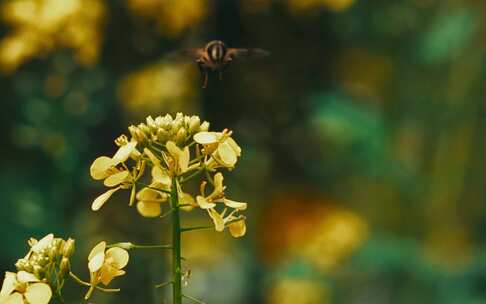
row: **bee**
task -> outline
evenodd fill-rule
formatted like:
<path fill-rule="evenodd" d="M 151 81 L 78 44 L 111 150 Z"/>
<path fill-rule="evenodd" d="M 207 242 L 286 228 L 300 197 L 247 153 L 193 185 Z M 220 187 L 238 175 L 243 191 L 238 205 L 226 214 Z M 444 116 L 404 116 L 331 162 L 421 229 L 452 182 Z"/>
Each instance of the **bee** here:
<path fill-rule="evenodd" d="M 209 72 L 217 72 L 219 80 L 223 80 L 223 73 L 231 64 L 235 60 L 257 58 L 268 56 L 269 52 L 259 48 L 228 48 L 224 42 L 219 40 L 209 41 L 203 48 L 187 49 L 183 51 L 184 55 L 192 57 L 198 66 L 201 73 L 202 83 L 202 88 L 207 88 L 208 76 Z"/>

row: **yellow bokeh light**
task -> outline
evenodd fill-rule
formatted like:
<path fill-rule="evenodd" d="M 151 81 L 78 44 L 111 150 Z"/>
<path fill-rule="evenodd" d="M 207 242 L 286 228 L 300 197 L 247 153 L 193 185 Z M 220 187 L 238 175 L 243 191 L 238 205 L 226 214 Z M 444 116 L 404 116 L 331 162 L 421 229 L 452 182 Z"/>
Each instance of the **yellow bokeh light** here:
<path fill-rule="evenodd" d="M 352 6 L 355 1 L 356 0 L 323 0 L 322 2 L 324 6 L 331 10 L 339 12 L 339 11 L 343 11 Z"/>
<path fill-rule="evenodd" d="M 313 233 L 310 234 L 303 247 L 299 250 L 303 257 L 312 262 L 316 267 L 325 271 L 330 271 L 357 249 L 367 239 L 368 233 L 368 228 L 366 222 L 356 214 L 349 211 L 336 209 L 323 216 L 321 222 L 316 225 Z"/>
<path fill-rule="evenodd" d="M 52 51 L 58 48 L 70 48 L 74 50 L 75 56 L 79 64 L 86 65 L 94 64 L 98 57 L 102 37 L 101 30 L 105 16 L 105 6 L 101 0 L 14 0 L 6 2 L 0 6 L 0 13 L 3 20 L 10 28 L 9 32 L 0 42 L 0 68 L 5 72 L 11 72 L 30 59 Z"/>
<path fill-rule="evenodd" d="M 330 294 L 328 286 L 313 280 L 287 278 L 278 280 L 271 288 L 267 296 L 266 304 L 323 304 L 330 303 Z"/>
<path fill-rule="evenodd" d="M 323 8 L 338 12 L 344 11 L 349 8 L 354 4 L 355 0 L 288 0 L 288 5 L 291 12 L 296 14 L 305 13 L 309 13 L 315 11 L 316 9 Z"/>
<path fill-rule="evenodd" d="M 314 194 L 307 190 L 290 193 L 283 192 L 276 195 L 269 203 L 266 217 L 261 223 L 260 231 L 272 231 L 271 234 L 263 233 L 258 236 L 263 256 L 270 264 L 284 262 L 290 257 L 301 257 L 317 269 L 326 272 L 335 270 L 368 239 L 368 223 L 358 214 L 346 209 L 336 207 L 336 203 L 323 197 L 318 194 Z"/>
<path fill-rule="evenodd" d="M 196 89 L 197 70 L 193 65 L 184 63 L 158 63 L 144 68 L 129 75 L 122 80 L 118 88 L 118 95 L 127 111 L 135 115 L 145 115 L 148 113 L 158 112 L 162 110 L 168 111 L 193 110 L 198 96 Z"/>
<path fill-rule="evenodd" d="M 152 19 L 156 21 L 159 32 L 170 37 L 175 37 L 180 35 L 183 31 L 200 23 L 208 13 L 208 0 L 171 0 L 167 1 L 155 0 L 127 0 L 127 7 L 136 15 L 146 18 Z"/>

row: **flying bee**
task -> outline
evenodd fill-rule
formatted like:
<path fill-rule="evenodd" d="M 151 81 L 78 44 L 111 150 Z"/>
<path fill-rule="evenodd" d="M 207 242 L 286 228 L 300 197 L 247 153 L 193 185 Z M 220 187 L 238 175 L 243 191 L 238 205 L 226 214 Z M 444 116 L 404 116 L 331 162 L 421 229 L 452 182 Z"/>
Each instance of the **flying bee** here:
<path fill-rule="evenodd" d="M 186 49 L 182 53 L 193 58 L 200 69 L 202 80 L 202 87 L 206 89 L 208 81 L 208 76 L 209 72 L 218 72 L 219 80 L 222 80 L 224 72 L 234 60 L 256 58 L 268 56 L 269 52 L 259 48 L 228 48 L 224 42 L 217 40 L 208 42 L 203 48 Z"/>

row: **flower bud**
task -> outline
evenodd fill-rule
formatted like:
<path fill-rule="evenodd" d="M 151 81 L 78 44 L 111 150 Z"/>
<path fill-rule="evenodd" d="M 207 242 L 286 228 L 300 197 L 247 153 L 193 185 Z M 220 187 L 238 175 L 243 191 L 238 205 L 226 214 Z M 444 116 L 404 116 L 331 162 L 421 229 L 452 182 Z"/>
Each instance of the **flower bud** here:
<path fill-rule="evenodd" d="M 18 259 L 16 263 L 15 264 L 17 270 L 19 271 L 23 270 L 25 271 L 27 267 L 29 262 L 27 261 L 29 260 L 23 259 Z"/>
<path fill-rule="evenodd" d="M 186 141 L 186 137 L 187 133 L 185 128 L 183 126 L 182 129 L 181 127 L 177 133 L 176 138 L 176 143 L 181 146 L 182 146 L 185 141 Z"/>
<path fill-rule="evenodd" d="M 148 116 L 146 119 L 146 123 L 148 127 L 152 130 L 156 129 L 156 124 L 154 120 L 151 116 Z"/>
<path fill-rule="evenodd" d="M 52 246 L 55 247 L 55 248 L 57 252 L 61 252 L 65 242 L 63 239 L 59 238 L 55 238 L 52 243 Z"/>
<path fill-rule="evenodd" d="M 39 265 L 33 265 L 33 271 L 30 273 L 32 273 L 36 276 L 38 277 L 42 277 L 43 267 Z"/>
<path fill-rule="evenodd" d="M 191 119 L 192 118 L 188 116 L 184 116 L 183 121 L 184 125 L 187 127 L 188 127 Z"/>
<path fill-rule="evenodd" d="M 161 142 L 165 142 L 169 138 L 169 134 L 166 130 L 162 129 L 158 129 L 157 134 L 157 139 Z"/>
<path fill-rule="evenodd" d="M 71 238 L 70 238 L 65 242 L 62 253 L 63 257 L 67 258 L 71 257 L 74 252 L 75 248 L 75 240 Z"/>
<path fill-rule="evenodd" d="M 127 250 L 133 249 L 134 247 L 133 243 L 129 242 L 118 242 L 120 243 L 116 243 L 110 246 L 112 247 L 116 247 L 121 248 Z"/>
<path fill-rule="evenodd" d="M 60 266 L 60 275 L 63 276 L 67 273 L 68 273 L 70 269 L 70 265 L 69 258 L 65 256 L 61 259 Z"/>
<path fill-rule="evenodd" d="M 56 257 L 58 253 L 57 246 L 54 246 L 54 244 L 50 244 L 46 249 L 46 254 L 52 261 Z"/>
<path fill-rule="evenodd" d="M 43 256 L 37 255 L 31 262 L 34 266 L 38 266 L 43 267 L 48 264 L 50 260 L 48 256 Z"/>
<path fill-rule="evenodd" d="M 163 117 L 162 120 L 160 127 L 167 131 L 170 130 L 172 122 L 172 118 L 168 119 L 167 117 Z"/>
<path fill-rule="evenodd" d="M 193 116 L 190 118 L 189 125 L 189 132 L 192 133 L 198 133 L 200 129 L 200 118 L 197 116 Z"/>
<path fill-rule="evenodd" d="M 166 114 L 166 116 L 164 117 L 168 124 L 171 124 L 173 120 L 172 116 L 170 114 Z"/>
<path fill-rule="evenodd" d="M 150 130 L 151 131 L 149 127 L 147 125 L 143 124 L 139 124 L 138 128 L 142 133 L 143 131 L 144 135 L 150 134 Z"/>
<path fill-rule="evenodd" d="M 174 122 L 172 124 L 172 131 L 173 131 L 175 135 L 183 125 L 183 123 L 182 119 L 177 119 L 179 120 L 174 120 Z"/>
<path fill-rule="evenodd" d="M 209 122 L 205 121 L 200 125 L 200 130 L 201 132 L 206 131 L 208 131 L 210 126 Z"/>
<path fill-rule="evenodd" d="M 137 128 L 136 133 L 135 140 L 138 142 L 143 142 L 146 138 L 146 137 L 145 133 L 141 131 L 141 130 Z"/>

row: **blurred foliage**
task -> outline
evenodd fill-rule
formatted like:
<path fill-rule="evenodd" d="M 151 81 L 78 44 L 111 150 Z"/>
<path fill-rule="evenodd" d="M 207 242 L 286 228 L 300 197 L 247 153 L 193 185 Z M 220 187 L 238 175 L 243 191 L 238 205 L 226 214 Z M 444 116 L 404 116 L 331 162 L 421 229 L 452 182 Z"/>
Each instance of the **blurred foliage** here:
<path fill-rule="evenodd" d="M 230 242 L 226 236 L 202 231 L 189 234 L 184 241 L 187 262 L 182 266 L 193 271 L 186 288 L 209 303 L 418 303 L 473 304 L 486 302 L 485 223 L 485 145 L 481 139 L 486 109 L 484 105 L 486 2 L 475 0 L 354 1 L 350 0 L 173 0 L 7 0 L 0 2 L 0 88 L 1 94 L 0 187 L 1 270 L 11 270 L 16 259 L 26 250 L 25 240 L 52 232 L 62 237 L 76 237 L 79 253 L 73 267 L 83 274 L 87 252 L 98 240 L 162 242 L 169 237 L 167 222 L 136 217 L 133 209 L 115 207 L 126 202 L 118 196 L 99 214 L 90 213 L 89 206 L 99 189 L 88 178 L 88 166 L 97 155 L 114 153 L 110 141 L 145 116 L 180 111 L 198 115 L 214 124 L 211 129 L 231 128 L 244 151 L 240 167 L 226 181 L 233 194 L 248 199 L 248 235 L 240 242 Z M 263 47 L 273 54 L 265 60 L 232 64 L 222 82 L 211 76 L 208 89 L 201 89 L 196 67 L 170 57 L 175 50 L 197 47 L 212 39 L 220 39 L 235 47 Z M 151 287 L 167 278 L 169 268 L 156 251 L 135 255 L 126 269 L 128 275 L 120 281 L 121 295 L 96 295 L 96 303 L 160 303 L 167 293 Z M 69 303 L 76 303 L 83 293 L 68 283 L 65 292 Z M 200 224 L 201 218 L 191 217 L 189 221 Z"/>

